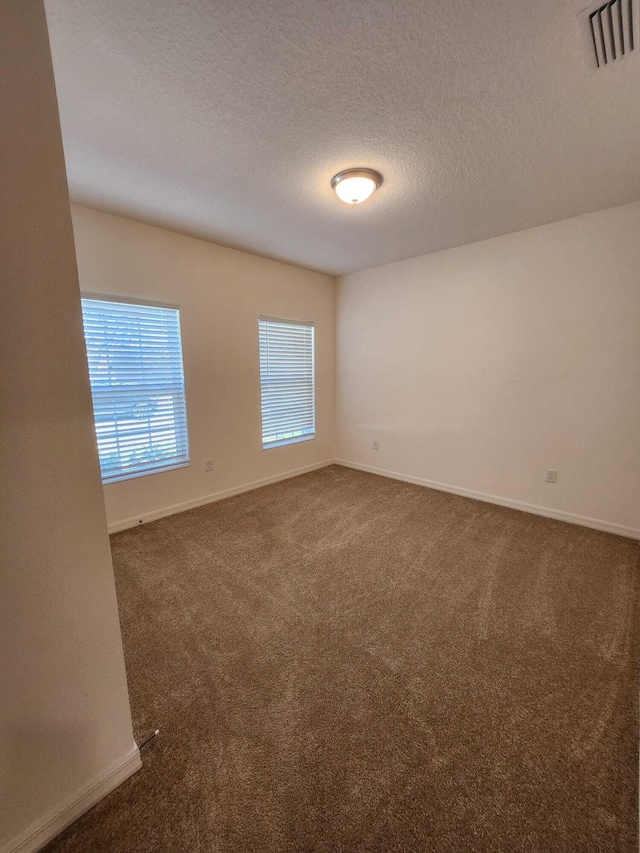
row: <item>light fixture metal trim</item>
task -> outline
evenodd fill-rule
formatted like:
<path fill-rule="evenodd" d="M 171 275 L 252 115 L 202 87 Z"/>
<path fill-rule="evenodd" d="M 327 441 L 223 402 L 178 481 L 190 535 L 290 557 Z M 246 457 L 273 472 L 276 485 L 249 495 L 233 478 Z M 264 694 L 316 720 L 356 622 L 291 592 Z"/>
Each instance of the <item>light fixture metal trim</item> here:
<path fill-rule="evenodd" d="M 381 174 L 372 168 L 361 167 L 351 168 L 343 170 L 335 175 L 331 181 L 331 187 L 337 192 L 336 188 L 340 183 L 346 179 L 357 178 L 365 178 L 372 182 L 374 186 L 370 193 L 363 199 L 358 201 L 346 202 L 349 203 L 360 203 L 370 197 L 371 194 L 380 187 L 383 182 L 383 178 Z M 338 195 L 341 200 L 346 201 L 342 196 Z"/>

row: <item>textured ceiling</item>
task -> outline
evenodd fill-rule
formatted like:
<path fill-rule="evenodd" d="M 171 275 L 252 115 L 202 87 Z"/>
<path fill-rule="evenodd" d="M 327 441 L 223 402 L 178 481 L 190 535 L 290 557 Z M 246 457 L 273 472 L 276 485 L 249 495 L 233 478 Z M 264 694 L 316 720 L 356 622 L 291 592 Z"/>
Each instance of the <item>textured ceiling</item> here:
<path fill-rule="evenodd" d="M 72 198 L 81 203 L 334 274 L 377 265 L 640 199 L 640 50 L 599 71 L 589 65 L 578 14 L 585 0 L 446 0 L 46 0 Z M 344 206 L 329 187 L 332 175 L 357 164 L 376 168 L 384 175 L 383 187 L 361 206 Z"/>

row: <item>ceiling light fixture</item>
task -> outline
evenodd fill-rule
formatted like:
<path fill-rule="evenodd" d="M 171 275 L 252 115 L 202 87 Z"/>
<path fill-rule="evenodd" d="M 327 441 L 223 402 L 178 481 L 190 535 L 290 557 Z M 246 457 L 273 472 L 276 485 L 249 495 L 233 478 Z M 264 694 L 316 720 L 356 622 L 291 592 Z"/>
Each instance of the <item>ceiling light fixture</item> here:
<path fill-rule="evenodd" d="M 382 176 L 377 171 L 367 168 L 352 168 L 341 171 L 332 178 L 331 185 L 340 199 L 348 204 L 358 204 L 365 201 L 382 183 Z"/>

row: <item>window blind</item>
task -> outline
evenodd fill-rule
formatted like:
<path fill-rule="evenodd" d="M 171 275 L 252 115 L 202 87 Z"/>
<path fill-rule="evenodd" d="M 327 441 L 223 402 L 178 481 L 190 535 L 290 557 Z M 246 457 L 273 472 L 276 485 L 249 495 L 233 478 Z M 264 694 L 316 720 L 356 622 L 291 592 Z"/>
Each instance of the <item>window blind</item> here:
<path fill-rule="evenodd" d="M 88 297 L 81 299 L 98 449 L 103 482 L 110 482 L 188 464 L 189 454 L 179 310 L 175 308 Z"/>
<path fill-rule="evenodd" d="M 309 439 L 315 437 L 314 340 L 314 324 L 259 317 L 259 335 L 263 449 Z"/>

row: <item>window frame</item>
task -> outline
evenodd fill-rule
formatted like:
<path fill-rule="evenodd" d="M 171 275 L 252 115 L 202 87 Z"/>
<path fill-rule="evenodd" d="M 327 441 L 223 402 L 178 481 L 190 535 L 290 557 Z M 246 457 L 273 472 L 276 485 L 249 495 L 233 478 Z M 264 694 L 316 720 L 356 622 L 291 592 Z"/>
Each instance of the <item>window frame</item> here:
<path fill-rule="evenodd" d="M 317 439 L 316 400 L 316 325 L 314 320 L 302 320 L 261 314 L 257 316 L 258 324 L 258 366 L 260 397 L 261 446 L 263 451 L 300 443 Z M 313 433 L 264 443 L 263 407 L 262 402 L 262 373 L 260 339 L 260 322 L 275 323 L 286 325 L 310 327 L 312 331 L 311 346 L 311 358 L 312 362 L 311 377 L 311 386 L 313 410 Z"/>
<path fill-rule="evenodd" d="M 81 304 L 83 299 L 132 305 L 136 306 L 166 309 L 177 311 L 182 373 L 182 387 L 184 398 L 184 419 L 186 450 L 186 459 L 150 470 L 122 473 L 104 478 L 99 460 L 101 479 L 103 486 L 125 481 L 167 472 L 191 466 L 190 442 L 188 420 L 187 384 L 184 366 L 184 356 L 181 307 L 179 304 L 139 297 L 100 292 L 80 290 Z M 83 319 L 83 337 L 87 359 L 87 369 L 89 380 L 93 412 L 93 390 L 91 383 L 88 354 Z M 97 431 L 94 411 L 94 427 L 97 449 Z"/>

